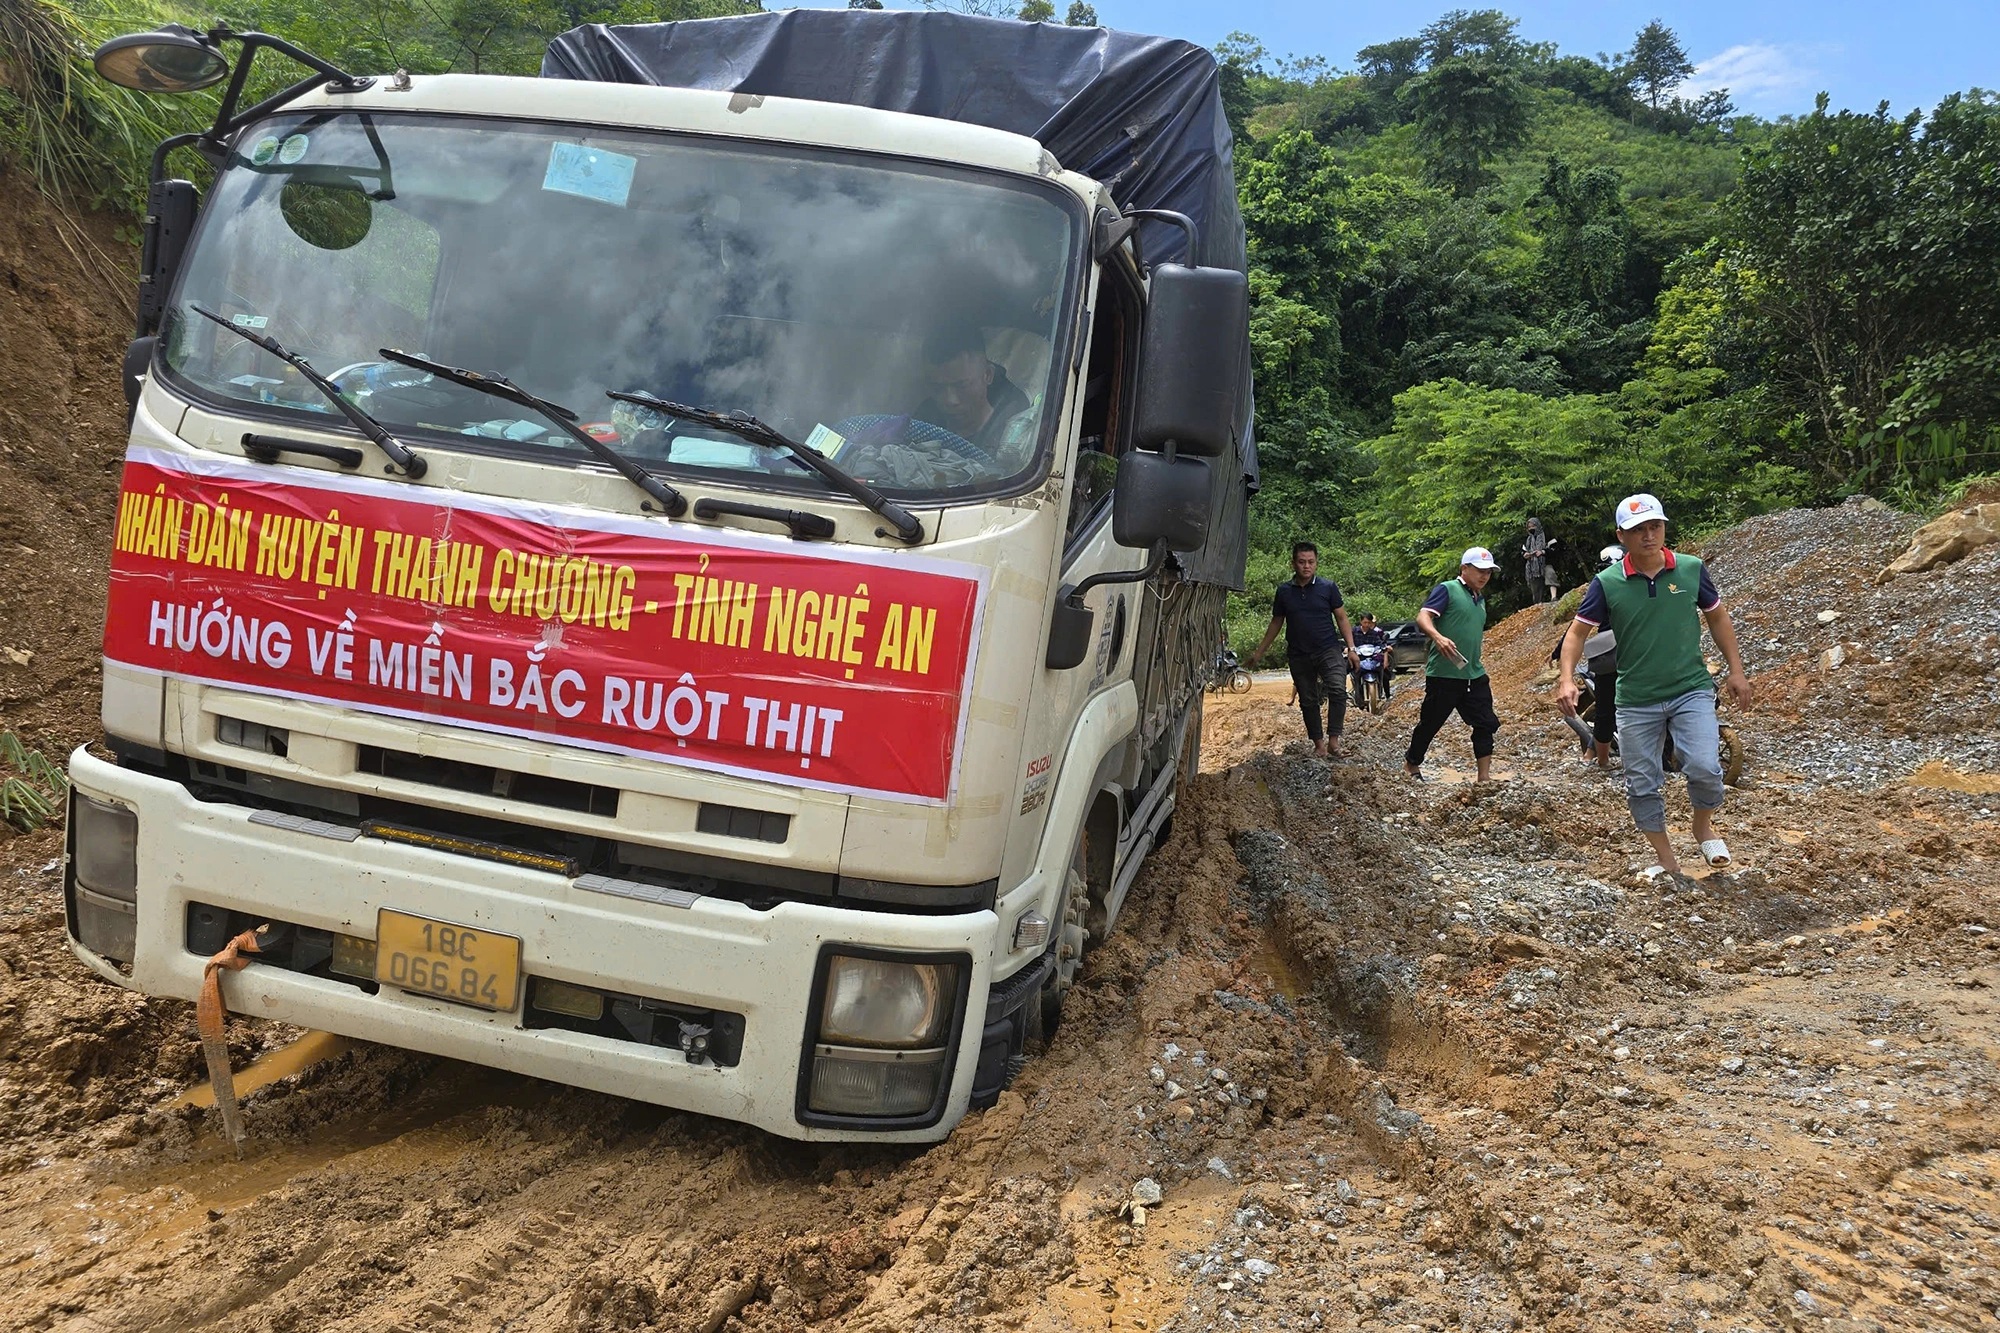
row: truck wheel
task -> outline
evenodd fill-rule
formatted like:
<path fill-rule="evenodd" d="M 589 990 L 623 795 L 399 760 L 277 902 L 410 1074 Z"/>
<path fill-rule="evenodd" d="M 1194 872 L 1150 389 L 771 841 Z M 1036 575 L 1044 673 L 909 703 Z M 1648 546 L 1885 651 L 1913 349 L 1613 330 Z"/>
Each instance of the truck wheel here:
<path fill-rule="evenodd" d="M 1062 1006 L 1078 975 L 1088 936 L 1086 925 L 1089 897 L 1084 843 L 1080 840 L 1072 865 L 1067 872 L 1062 915 L 1057 925 L 1054 969 L 1041 990 L 1039 1012 L 1041 1037 L 1046 1042 L 1059 1028 Z"/>

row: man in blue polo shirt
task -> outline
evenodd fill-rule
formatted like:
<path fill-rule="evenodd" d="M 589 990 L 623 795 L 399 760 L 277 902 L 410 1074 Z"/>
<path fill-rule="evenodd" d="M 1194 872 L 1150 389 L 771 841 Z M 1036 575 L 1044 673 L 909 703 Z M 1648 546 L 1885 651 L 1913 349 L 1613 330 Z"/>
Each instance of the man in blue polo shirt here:
<path fill-rule="evenodd" d="M 1262 640 L 1249 658 L 1253 670 L 1283 625 L 1285 629 L 1288 661 L 1308 736 L 1318 757 L 1339 757 L 1346 705 L 1345 675 L 1349 666 L 1358 664 L 1353 635 L 1340 591 L 1332 581 L 1317 576 L 1317 548 L 1312 542 L 1295 541 L 1292 554 L 1294 577 L 1275 590 L 1272 616 Z M 1323 702 L 1328 708 L 1327 726 L 1323 734 L 1320 710 Z"/>
<path fill-rule="evenodd" d="M 1670 735 L 1688 781 L 1694 836 L 1706 863 L 1720 869 L 1731 865 L 1729 849 L 1713 828 L 1713 817 L 1723 804 L 1724 790 L 1716 715 L 1716 687 L 1700 652 L 1703 621 L 1727 663 L 1727 686 L 1739 707 L 1749 708 L 1753 697 L 1729 616 L 1702 561 L 1665 547 L 1666 515 L 1657 498 L 1642 492 L 1620 501 L 1614 516 L 1627 554 L 1594 577 L 1563 643 L 1556 700 L 1566 714 L 1574 713 L 1578 696 L 1574 673 L 1586 639 L 1601 628 L 1615 632 L 1618 656 L 1616 683 L 1618 737 L 1629 808 L 1636 826 L 1651 844 L 1659 871 L 1678 875 L 1679 866 L 1666 833 L 1662 741 Z"/>

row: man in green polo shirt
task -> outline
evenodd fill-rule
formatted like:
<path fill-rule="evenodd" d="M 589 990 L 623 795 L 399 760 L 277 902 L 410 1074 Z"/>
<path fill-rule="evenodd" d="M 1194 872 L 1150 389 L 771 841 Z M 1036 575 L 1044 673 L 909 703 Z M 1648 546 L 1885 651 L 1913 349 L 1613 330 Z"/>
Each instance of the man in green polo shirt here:
<path fill-rule="evenodd" d="M 1464 552 L 1457 578 L 1433 587 L 1416 619 L 1430 641 L 1421 713 L 1405 756 L 1406 775 L 1422 781 L 1421 766 L 1433 738 L 1455 710 L 1470 725 L 1478 782 L 1491 781 L 1490 765 L 1499 722 L 1493 705 L 1490 682 L 1480 659 L 1487 611 L 1482 592 L 1497 565 L 1488 549 L 1476 546 Z"/>
<path fill-rule="evenodd" d="M 1659 872 L 1680 873 L 1665 827 L 1663 739 L 1670 735 L 1688 781 L 1695 837 L 1705 862 L 1720 869 L 1730 866 L 1730 852 L 1713 827 L 1713 815 L 1723 805 L 1724 791 L 1716 716 L 1716 688 L 1700 652 L 1703 621 L 1727 663 L 1727 685 L 1738 706 L 1748 709 L 1753 698 L 1731 621 L 1702 561 L 1665 547 L 1666 515 L 1654 495 L 1640 493 L 1620 501 L 1614 517 L 1627 555 L 1594 577 L 1562 645 L 1557 704 L 1567 714 L 1574 713 L 1579 693 L 1574 674 L 1585 640 L 1600 628 L 1614 631 L 1619 655 L 1616 682 L 1618 737 L 1628 803 L 1634 822 L 1653 848 Z"/>

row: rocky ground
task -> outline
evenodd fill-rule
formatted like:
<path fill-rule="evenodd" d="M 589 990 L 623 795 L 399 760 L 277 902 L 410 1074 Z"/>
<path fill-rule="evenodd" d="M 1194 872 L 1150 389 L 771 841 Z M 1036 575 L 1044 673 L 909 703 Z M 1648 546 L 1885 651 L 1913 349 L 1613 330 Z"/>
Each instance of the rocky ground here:
<path fill-rule="evenodd" d="M 100 1333 L 128 1330 L 894 1330 L 1834 1330 L 2000 1328 L 2000 591 L 2000 547 L 1881 585 L 1872 580 L 1918 520 L 1860 504 L 1760 518 L 1704 544 L 1742 629 L 1761 701 L 1738 725 L 1752 763 L 1722 822 L 1740 863 L 1733 874 L 1649 882 L 1615 782 L 1576 761 L 1550 706 L 1546 657 L 1562 625 L 1539 609 L 1494 626 L 1487 643 L 1503 719 L 1497 785 L 1473 786 L 1464 732 L 1447 728 L 1423 786 L 1401 780 L 1398 761 L 1421 688 L 1407 681 L 1386 716 L 1355 719 L 1345 762 L 1310 759 L 1280 683 L 1209 702 L 1201 776 L 1111 940 L 1091 955 L 1061 1031 L 1000 1104 L 927 1151 L 796 1145 L 725 1124 L 453 1063 L 238 1019 L 230 1027 L 252 1141 L 240 1162 L 219 1141 L 188 1006 L 130 996 L 87 975 L 63 947 L 56 831 L 0 840 L 0 1328 Z M 90 733 L 106 495 L 119 445 L 113 373 L 124 313 L 83 268 L 109 228 L 73 235 L 18 199 L 0 234 L 0 331 L 12 396 L 0 406 L 0 550 L 34 577 L 0 581 L 0 723 L 56 756 Z"/>

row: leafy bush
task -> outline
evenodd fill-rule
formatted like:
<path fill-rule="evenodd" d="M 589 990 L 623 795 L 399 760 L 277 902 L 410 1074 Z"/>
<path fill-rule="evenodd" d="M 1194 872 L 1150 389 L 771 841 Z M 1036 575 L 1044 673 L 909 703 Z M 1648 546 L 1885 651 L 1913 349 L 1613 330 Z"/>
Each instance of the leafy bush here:
<path fill-rule="evenodd" d="M 1499 591 L 1503 602 L 1522 600 L 1518 552 L 1527 516 L 1537 516 L 1557 544 L 1551 557 L 1566 584 L 1595 567 L 1597 549 L 1614 538 L 1610 510 L 1622 495 L 1644 490 L 1660 496 L 1677 525 L 1711 524 L 1795 502 L 1802 489 L 1799 474 L 1761 459 L 1754 450 L 1706 428 L 1726 423 L 1728 403 L 1703 402 L 1648 426 L 1637 424 L 1616 395 L 1544 396 L 1447 380 L 1415 387 L 1398 396 L 1393 428 L 1363 445 L 1375 462 L 1376 489 L 1361 517 L 1390 588 L 1410 594 L 1452 573 L 1464 548 L 1480 544 L 1493 550 L 1502 570 Z"/>
<path fill-rule="evenodd" d="M 140 3 L 121 10 L 75 8 L 58 0 L 0 0 L 0 109 L 0 162 L 15 166 L 49 190 L 76 193 L 91 203 L 112 203 L 136 212 L 142 199 L 147 166 L 157 142 L 168 135 L 202 127 L 213 119 L 214 95 L 196 94 L 175 99 L 147 97 L 98 79 L 87 56 L 103 41 L 122 32 L 146 28 L 173 16 Z"/>
<path fill-rule="evenodd" d="M 0 733 L 0 823 L 24 833 L 33 831 L 52 819 L 62 818 L 63 796 L 67 789 L 67 779 L 62 769 L 35 750 L 24 745 L 14 733 Z"/>

